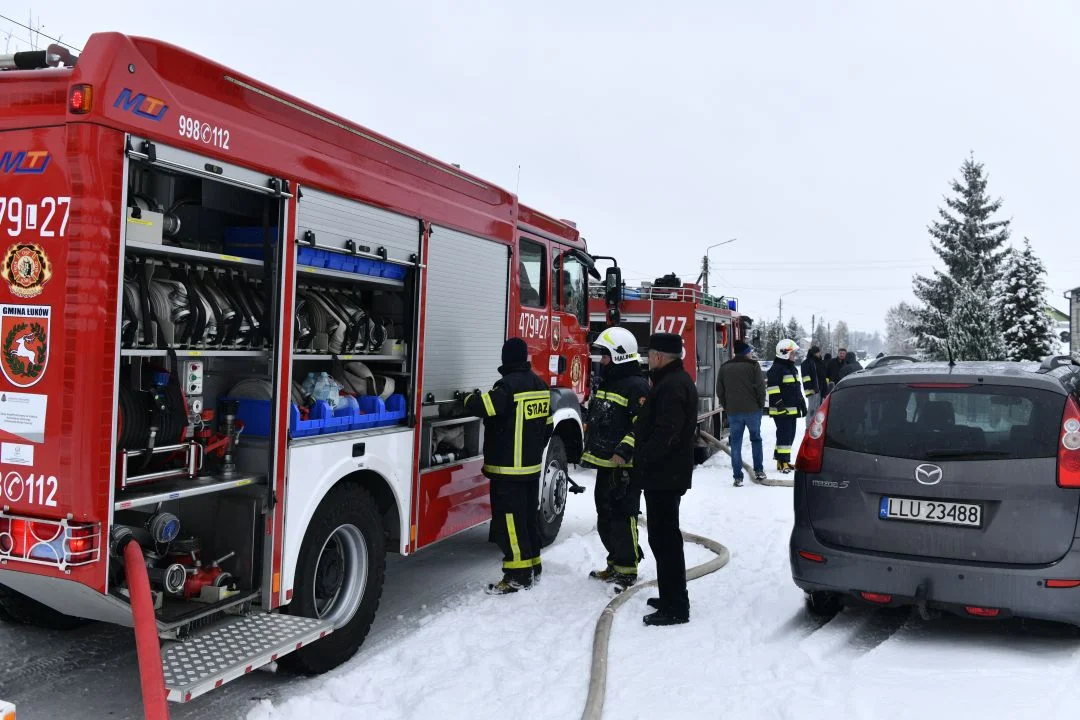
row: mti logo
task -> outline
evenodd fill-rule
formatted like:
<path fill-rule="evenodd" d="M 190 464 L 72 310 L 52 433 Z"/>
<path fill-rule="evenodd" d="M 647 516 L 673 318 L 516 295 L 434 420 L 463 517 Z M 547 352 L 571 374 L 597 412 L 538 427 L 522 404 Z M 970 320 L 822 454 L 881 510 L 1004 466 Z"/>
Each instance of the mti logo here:
<path fill-rule="evenodd" d="M 9 174 L 41 174 L 45 171 L 50 160 L 50 154 L 42 150 L 34 150 L 30 151 L 4 151 L 0 156 L 0 173 Z"/>
<path fill-rule="evenodd" d="M 136 94 L 126 87 L 120 94 L 114 104 L 114 108 L 119 108 L 126 112 L 130 112 L 138 116 L 156 121 L 160 121 L 166 114 L 168 107 L 164 101 L 141 93 Z"/>

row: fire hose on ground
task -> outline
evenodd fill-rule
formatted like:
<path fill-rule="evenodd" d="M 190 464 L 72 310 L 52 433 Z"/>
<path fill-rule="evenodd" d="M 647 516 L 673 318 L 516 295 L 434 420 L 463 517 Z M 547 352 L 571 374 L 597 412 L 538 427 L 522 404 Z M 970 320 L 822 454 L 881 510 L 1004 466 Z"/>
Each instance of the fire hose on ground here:
<path fill-rule="evenodd" d="M 581 720 L 600 720 L 602 716 L 606 684 L 608 647 L 615 612 L 636 593 L 646 588 L 656 587 L 658 583 L 654 580 L 628 588 L 611 601 L 602 612 L 595 629 L 588 694 Z M 702 577 L 723 568 L 730 561 L 730 553 L 728 549 L 716 541 L 687 532 L 682 532 L 684 540 L 700 545 L 715 553 L 717 557 L 707 562 L 687 570 L 686 577 L 688 581 Z"/>

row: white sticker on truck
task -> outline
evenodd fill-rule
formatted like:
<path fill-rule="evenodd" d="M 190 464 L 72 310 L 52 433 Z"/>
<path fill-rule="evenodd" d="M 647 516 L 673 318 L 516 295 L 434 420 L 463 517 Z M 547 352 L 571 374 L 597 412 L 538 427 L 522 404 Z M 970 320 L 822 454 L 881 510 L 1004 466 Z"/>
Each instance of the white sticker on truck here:
<path fill-rule="evenodd" d="M 34 462 L 34 445 L 3 442 L 0 445 L 0 463 L 27 466 L 32 466 Z"/>
<path fill-rule="evenodd" d="M 48 398 L 46 395 L 14 392 L 2 392 L 0 396 L 0 430 L 31 442 L 43 443 L 45 438 L 45 422 Z"/>

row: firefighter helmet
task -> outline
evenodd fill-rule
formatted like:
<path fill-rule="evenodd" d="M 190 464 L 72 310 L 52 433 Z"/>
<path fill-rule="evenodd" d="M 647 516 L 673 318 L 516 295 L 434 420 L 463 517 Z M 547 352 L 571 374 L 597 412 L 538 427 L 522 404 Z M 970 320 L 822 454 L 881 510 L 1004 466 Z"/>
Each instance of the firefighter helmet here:
<path fill-rule="evenodd" d="M 594 346 L 604 349 L 610 354 L 613 363 L 620 364 L 637 361 L 639 357 L 637 341 L 632 333 L 623 327 L 614 327 L 605 329 L 593 343 Z"/>
<path fill-rule="evenodd" d="M 794 354 L 798 350 L 798 346 L 796 342 L 790 339 L 783 339 L 776 345 L 776 357 L 788 357 Z"/>

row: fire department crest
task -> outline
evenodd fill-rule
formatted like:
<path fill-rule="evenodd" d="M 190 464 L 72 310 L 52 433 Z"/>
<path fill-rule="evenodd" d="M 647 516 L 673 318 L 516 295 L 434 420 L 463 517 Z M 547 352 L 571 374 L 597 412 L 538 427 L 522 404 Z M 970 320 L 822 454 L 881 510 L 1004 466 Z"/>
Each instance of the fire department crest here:
<path fill-rule="evenodd" d="M 0 368 L 8 381 L 17 387 L 29 387 L 42 380 L 48 361 L 48 347 L 50 330 L 51 308 L 47 306 L 3 305 L 0 309 L 0 334 L 3 338 L 1 350 Z"/>
<path fill-rule="evenodd" d="M 575 356 L 572 362 L 571 369 L 571 381 L 576 386 L 581 379 L 583 372 L 582 362 L 579 356 Z"/>
<path fill-rule="evenodd" d="M 0 266 L 0 275 L 7 282 L 12 293 L 21 298 L 33 298 L 40 294 L 52 275 L 52 266 L 45 252 L 38 244 L 20 243 L 9 247 Z"/>
<path fill-rule="evenodd" d="M 551 344 L 552 350 L 558 350 L 561 337 L 561 325 L 556 318 L 552 323 L 551 340 Z"/>

